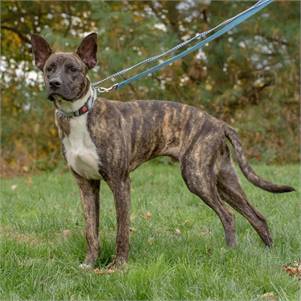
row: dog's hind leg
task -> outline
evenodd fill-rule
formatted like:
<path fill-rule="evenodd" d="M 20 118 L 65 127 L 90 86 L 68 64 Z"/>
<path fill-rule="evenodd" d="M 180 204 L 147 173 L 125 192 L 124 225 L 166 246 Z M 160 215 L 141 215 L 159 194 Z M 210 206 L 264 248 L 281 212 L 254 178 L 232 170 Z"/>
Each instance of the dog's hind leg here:
<path fill-rule="evenodd" d="M 203 156 L 199 156 L 194 154 L 188 155 L 181 160 L 182 175 L 187 186 L 190 191 L 200 197 L 209 207 L 213 209 L 220 219 L 224 228 L 226 241 L 227 245 L 231 247 L 236 244 L 235 233 L 235 224 L 234 217 L 224 205 L 219 195 L 216 184 L 216 178 L 213 170 L 214 152 L 209 152 L 199 150 L 197 154 L 203 154 Z"/>
<path fill-rule="evenodd" d="M 272 240 L 267 224 L 266 219 L 249 203 L 245 194 L 239 182 L 239 180 L 232 165 L 228 148 L 226 147 L 221 164 L 217 180 L 218 191 L 223 200 L 245 217 L 256 231 L 259 235 L 265 244 L 270 247 L 272 244 Z"/>

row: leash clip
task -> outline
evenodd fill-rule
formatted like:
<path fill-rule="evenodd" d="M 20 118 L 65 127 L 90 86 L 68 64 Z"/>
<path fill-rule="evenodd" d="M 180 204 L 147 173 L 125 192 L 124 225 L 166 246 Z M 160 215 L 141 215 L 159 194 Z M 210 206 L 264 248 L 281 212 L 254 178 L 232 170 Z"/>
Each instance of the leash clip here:
<path fill-rule="evenodd" d="M 118 83 L 115 84 L 108 88 L 104 87 L 95 87 L 96 92 L 101 93 L 107 93 L 113 90 L 116 90 L 118 87 Z"/>

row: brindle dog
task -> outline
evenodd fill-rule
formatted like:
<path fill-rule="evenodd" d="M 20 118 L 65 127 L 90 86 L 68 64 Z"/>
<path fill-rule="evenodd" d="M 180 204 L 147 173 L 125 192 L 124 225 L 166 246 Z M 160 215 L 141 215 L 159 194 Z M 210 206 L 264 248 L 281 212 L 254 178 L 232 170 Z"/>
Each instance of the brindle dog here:
<path fill-rule="evenodd" d="M 227 141 L 232 145 L 240 168 L 247 179 L 255 185 L 265 190 L 276 193 L 293 191 L 293 187 L 276 185 L 257 176 L 248 163 L 237 134 L 229 125 L 192 106 L 169 101 L 137 101 L 127 102 L 111 101 L 98 97 L 93 106 L 87 106 L 87 102 L 93 97 L 93 92 L 86 72 L 96 65 L 97 35 L 93 33 L 85 37 L 75 53 L 54 52 L 43 38 L 37 35 L 32 35 L 32 46 L 36 64 L 43 72 L 49 99 L 53 101 L 56 107 L 55 119 L 62 142 L 63 154 L 79 185 L 86 223 L 87 254 L 82 267 L 93 267 L 99 253 L 99 191 L 101 178 L 107 182 L 114 195 L 117 219 L 116 257 L 110 266 L 119 267 L 128 260 L 129 245 L 130 207 L 130 172 L 146 161 L 157 156 L 164 155 L 170 156 L 179 161 L 182 175 L 189 190 L 201 198 L 207 205 L 213 209 L 220 219 L 225 231 L 225 238 L 228 246 L 235 246 L 235 227 L 233 214 L 227 209 L 226 202 L 247 219 L 267 246 L 271 246 L 272 240 L 265 218 L 249 203 L 233 167 Z"/>

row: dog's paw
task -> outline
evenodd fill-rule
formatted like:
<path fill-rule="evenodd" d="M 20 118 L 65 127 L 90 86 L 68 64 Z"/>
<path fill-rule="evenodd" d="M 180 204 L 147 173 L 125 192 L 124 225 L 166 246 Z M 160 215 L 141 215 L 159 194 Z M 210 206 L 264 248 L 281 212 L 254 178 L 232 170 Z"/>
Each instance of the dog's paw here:
<path fill-rule="evenodd" d="M 92 270 L 93 268 L 94 267 L 90 264 L 83 263 L 79 265 L 79 268 L 83 270 Z"/>
<path fill-rule="evenodd" d="M 127 267 L 127 263 L 125 259 L 121 258 L 114 258 L 112 262 L 105 268 L 110 271 L 110 270 L 113 271 L 118 271 L 125 270 Z"/>

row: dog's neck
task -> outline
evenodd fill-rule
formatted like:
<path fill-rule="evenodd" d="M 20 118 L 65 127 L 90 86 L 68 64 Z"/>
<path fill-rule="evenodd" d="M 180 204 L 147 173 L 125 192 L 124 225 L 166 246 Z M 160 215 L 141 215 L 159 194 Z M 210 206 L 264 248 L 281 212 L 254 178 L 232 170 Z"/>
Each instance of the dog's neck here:
<path fill-rule="evenodd" d="M 56 108 L 64 112 L 69 113 L 74 112 L 78 110 L 87 102 L 88 98 L 92 95 L 93 91 L 91 85 L 90 86 L 86 94 L 79 99 L 78 99 L 74 101 L 67 101 L 60 98 L 55 99 L 55 104 Z"/>

